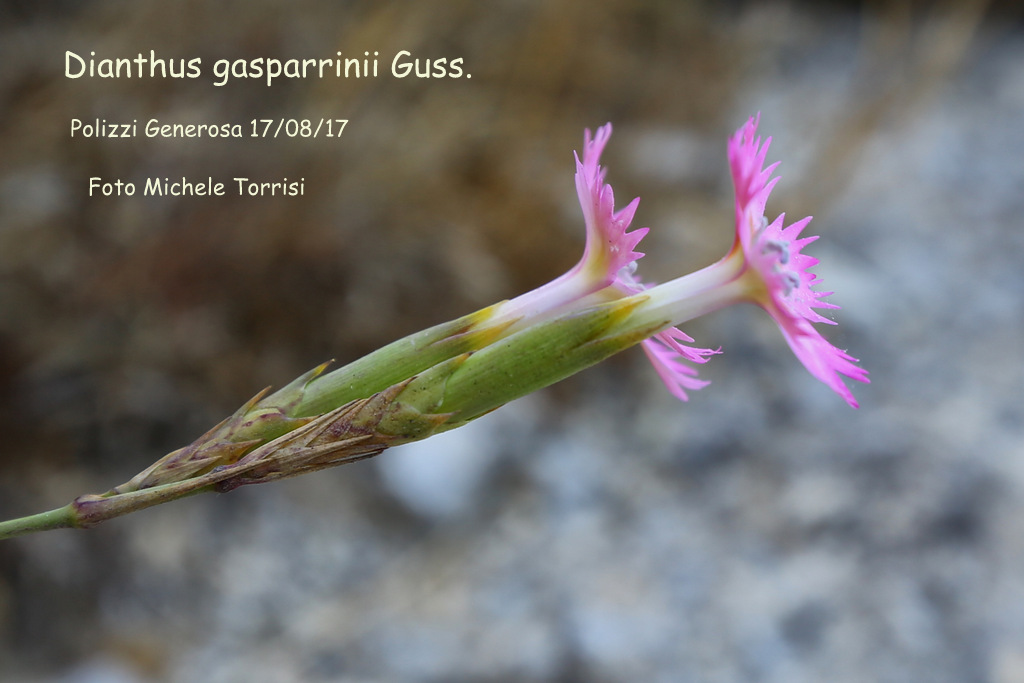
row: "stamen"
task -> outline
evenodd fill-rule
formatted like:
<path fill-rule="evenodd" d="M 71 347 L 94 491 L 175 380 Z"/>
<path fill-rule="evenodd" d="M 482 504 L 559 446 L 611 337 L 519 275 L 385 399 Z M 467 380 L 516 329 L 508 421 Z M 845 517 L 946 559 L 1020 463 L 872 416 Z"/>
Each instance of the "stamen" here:
<path fill-rule="evenodd" d="M 770 253 L 775 253 L 778 257 L 778 262 L 784 265 L 788 264 L 790 258 L 789 243 L 781 240 L 766 240 L 762 245 L 762 254 L 766 255 Z"/>
<path fill-rule="evenodd" d="M 781 277 L 784 288 L 784 296 L 789 296 L 794 289 L 798 289 L 800 287 L 801 281 L 799 274 L 791 270 L 783 270 L 781 273 Z"/>
<path fill-rule="evenodd" d="M 637 283 L 636 274 L 638 267 L 637 261 L 634 260 L 620 268 L 617 274 L 617 278 L 628 283 Z"/>

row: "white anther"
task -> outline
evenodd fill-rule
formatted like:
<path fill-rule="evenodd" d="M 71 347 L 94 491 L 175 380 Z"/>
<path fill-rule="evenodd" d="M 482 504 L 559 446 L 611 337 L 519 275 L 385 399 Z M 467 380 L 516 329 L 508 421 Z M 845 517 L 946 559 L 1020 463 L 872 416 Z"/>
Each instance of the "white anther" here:
<path fill-rule="evenodd" d="M 789 243 L 782 240 L 766 240 L 762 246 L 762 254 L 766 255 L 772 253 L 777 254 L 778 262 L 784 265 L 789 263 L 790 258 Z"/>
<path fill-rule="evenodd" d="M 801 283 L 801 278 L 796 272 L 789 270 L 784 270 L 781 274 L 784 287 L 784 296 L 789 296 L 793 290 L 799 288 Z"/>

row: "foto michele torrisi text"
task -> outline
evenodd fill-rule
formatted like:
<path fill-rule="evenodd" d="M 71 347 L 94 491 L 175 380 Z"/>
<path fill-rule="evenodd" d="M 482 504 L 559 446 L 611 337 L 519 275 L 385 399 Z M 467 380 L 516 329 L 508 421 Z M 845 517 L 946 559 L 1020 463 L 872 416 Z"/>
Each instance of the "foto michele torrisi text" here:
<path fill-rule="evenodd" d="M 150 177 L 141 184 L 141 196 L 191 196 L 200 197 L 225 196 L 230 193 L 239 196 L 266 197 L 281 196 L 304 196 L 304 179 L 290 180 L 286 177 L 276 181 L 263 181 L 242 177 L 233 177 L 230 182 L 215 181 L 211 176 L 201 180 L 158 178 Z M 89 182 L 89 196 L 119 197 L 134 196 L 139 193 L 137 183 L 124 181 L 120 179 L 106 180 L 100 177 L 90 177 Z"/>

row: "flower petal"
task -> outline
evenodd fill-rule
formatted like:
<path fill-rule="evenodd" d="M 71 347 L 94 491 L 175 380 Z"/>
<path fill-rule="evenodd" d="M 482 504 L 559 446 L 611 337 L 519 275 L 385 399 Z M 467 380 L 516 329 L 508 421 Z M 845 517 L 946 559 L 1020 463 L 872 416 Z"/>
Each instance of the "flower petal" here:
<path fill-rule="evenodd" d="M 684 363 L 679 353 L 665 344 L 660 337 L 656 336 L 643 342 L 643 349 L 660 377 L 670 392 L 677 398 L 683 401 L 688 401 L 686 390 L 698 390 L 708 385 L 709 381 L 697 379 L 697 370 Z M 699 362 L 706 362 L 705 358 Z"/>

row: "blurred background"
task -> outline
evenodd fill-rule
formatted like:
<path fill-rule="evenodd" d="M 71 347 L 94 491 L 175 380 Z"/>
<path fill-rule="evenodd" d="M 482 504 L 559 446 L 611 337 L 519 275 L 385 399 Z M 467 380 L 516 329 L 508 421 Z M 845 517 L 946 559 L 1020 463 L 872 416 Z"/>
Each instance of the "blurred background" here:
<path fill-rule="evenodd" d="M 855 412 L 802 369 L 768 317 L 752 307 L 723 311 L 684 327 L 700 344 L 725 350 L 700 371 L 712 384 L 683 404 L 671 399 L 640 352 L 630 352 L 442 437 L 309 477 L 173 503 L 84 531 L 57 531 L 0 543 L 0 681 L 51 683 L 390 681 L 1024 682 L 1024 102 L 1024 23 L 1016 2 L 701 2 L 694 0 L 561 0 L 550 2 L 37 2 L 8 0 L 0 6 L 0 513 L 5 518 L 58 507 L 81 493 L 105 491 L 200 434 L 266 385 L 279 386 L 327 358 L 345 362 L 407 333 L 525 291 L 558 275 L 578 260 L 584 234 L 571 174 L 584 129 L 612 121 L 616 130 L 603 158 L 620 204 L 643 196 L 634 225 L 654 228 L 644 243 L 644 278 L 664 280 L 712 263 L 730 247 L 733 210 L 725 148 L 728 136 L 758 110 L 781 176 L 768 213 L 815 217 L 817 271 L 842 309 L 826 335 L 871 370 L 873 384 L 853 387 L 863 407 Z M 340 140 L 71 140 L 69 119 L 225 122 L 277 117 L 350 119 Z M 300 198 L 89 198 L 88 177 L 306 178 Z M 215 59 L 330 57 L 337 52 L 381 52 L 380 78 L 211 83 Z M 203 79 L 66 79 L 64 50 L 108 56 L 202 57 Z M 418 57 L 462 57 L 472 79 L 394 79 L 386 74 L 391 55 L 404 48 Z"/>

